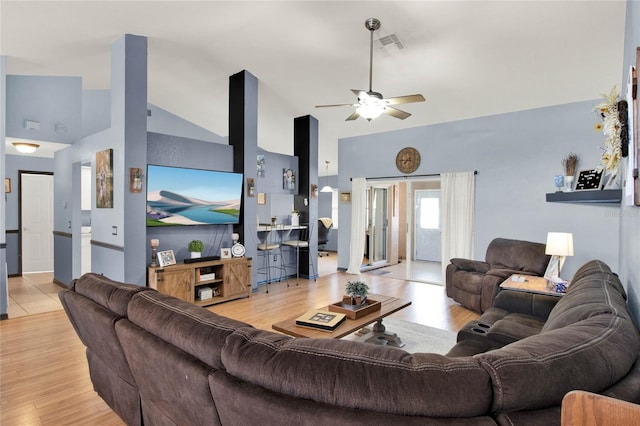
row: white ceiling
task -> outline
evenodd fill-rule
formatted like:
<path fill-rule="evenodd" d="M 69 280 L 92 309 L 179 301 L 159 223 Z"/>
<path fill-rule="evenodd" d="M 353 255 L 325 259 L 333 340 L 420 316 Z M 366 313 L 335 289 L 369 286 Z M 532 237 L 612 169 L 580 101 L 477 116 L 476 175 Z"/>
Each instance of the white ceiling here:
<path fill-rule="evenodd" d="M 320 122 L 319 171 L 325 172 L 325 160 L 331 161 L 329 173 L 334 175 L 337 165 L 337 138 L 341 138 L 597 98 L 621 81 L 626 2 L 622 1 L 283 1 L 163 1 L 1 1 L 0 53 L 7 56 L 8 74 L 82 76 L 84 89 L 108 89 L 110 85 L 110 48 L 114 40 L 126 33 L 148 36 L 148 102 L 223 136 L 228 134 L 228 77 L 244 69 L 259 78 L 259 146 L 269 151 L 293 154 L 293 117 L 311 114 Z M 352 111 L 347 107 L 315 109 L 316 104 L 350 103 L 356 100 L 350 89 L 368 88 L 369 33 L 363 22 L 372 16 L 381 20 L 382 26 L 375 38 L 395 33 L 407 48 L 403 50 L 385 50 L 377 45 L 374 50 L 373 89 L 388 97 L 422 93 L 427 102 L 400 106 L 414 115 L 403 121 L 385 115 L 371 122 L 360 119 L 354 122 L 343 121 Z"/>

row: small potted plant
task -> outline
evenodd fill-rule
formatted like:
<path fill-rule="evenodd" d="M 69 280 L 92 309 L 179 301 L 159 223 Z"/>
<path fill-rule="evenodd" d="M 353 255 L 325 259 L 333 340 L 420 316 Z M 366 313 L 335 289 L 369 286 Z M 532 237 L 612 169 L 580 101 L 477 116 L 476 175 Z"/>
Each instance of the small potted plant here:
<path fill-rule="evenodd" d="M 343 299 L 343 303 L 345 304 L 358 306 L 366 303 L 366 297 L 368 293 L 369 287 L 362 281 L 349 281 L 346 286 L 346 291 L 347 295 Z"/>
<path fill-rule="evenodd" d="M 191 258 L 200 258 L 201 254 L 204 249 L 204 245 L 202 241 L 198 240 L 193 240 L 188 243 L 188 251 L 191 252 Z"/>

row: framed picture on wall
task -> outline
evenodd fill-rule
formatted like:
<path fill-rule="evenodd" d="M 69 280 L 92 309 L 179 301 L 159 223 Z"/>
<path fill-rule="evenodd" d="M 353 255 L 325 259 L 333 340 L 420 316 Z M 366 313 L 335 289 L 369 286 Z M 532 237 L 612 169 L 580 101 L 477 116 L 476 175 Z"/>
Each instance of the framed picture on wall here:
<path fill-rule="evenodd" d="M 294 169 L 284 168 L 283 171 L 283 189 L 288 190 L 295 190 L 296 186 L 296 180 L 295 171 Z"/>
<path fill-rule="evenodd" d="M 265 176 L 265 155 L 257 155 L 257 177 L 260 178 L 264 178 Z"/>
<path fill-rule="evenodd" d="M 340 195 L 340 201 L 344 203 L 350 203 L 351 201 L 351 192 L 341 192 Z"/>
<path fill-rule="evenodd" d="M 113 149 L 107 149 L 96 153 L 96 208 L 113 208 Z"/>
<path fill-rule="evenodd" d="M 11 193 L 11 179 L 9 178 L 5 178 L 5 193 Z"/>
<path fill-rule="evenodd" d="M 265 205 L 266 203 L 266 193 L 258 193 L 257 196 L 257 204 L 260 205 Z"/>
<path fill-rule="evenodd" d="M 157 256 L 160 267 L 163 267 L 176 264 L 176 261 L 173 250 L 168 250 L 164 251 L 158 252 Z"/>

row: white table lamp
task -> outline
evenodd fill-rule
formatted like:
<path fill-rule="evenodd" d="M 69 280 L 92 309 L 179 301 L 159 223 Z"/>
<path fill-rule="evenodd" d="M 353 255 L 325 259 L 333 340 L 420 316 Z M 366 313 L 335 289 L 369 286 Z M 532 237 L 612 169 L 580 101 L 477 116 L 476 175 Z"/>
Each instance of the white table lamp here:
<path fill-rule="evenodd" d="M 552 255 L 544 276 L 547 278 L 558 277 L 565 261 L 566 256 L 573 256 L 573 237 L 571 233 L 549 232 L 547 237 L 545 254 Z"/>

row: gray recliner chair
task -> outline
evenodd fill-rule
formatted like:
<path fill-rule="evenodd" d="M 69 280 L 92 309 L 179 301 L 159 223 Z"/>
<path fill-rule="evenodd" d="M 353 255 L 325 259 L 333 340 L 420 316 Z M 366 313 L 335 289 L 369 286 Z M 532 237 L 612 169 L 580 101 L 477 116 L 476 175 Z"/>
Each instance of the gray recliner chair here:
<path fill-rule="evenodd" d="M 462 305 L 477 312 L 482 313 L 493 305 L 494 299 L 498 293 L 500 284 L 513 274 L 543 276 L 551 257 L 545 254 L 545 244 L 525 241 L 500 238 L 496 238 L 489 244 L 484 261 L 455 258 L 451 259 L 446 269 L 446 291 L 447 295 Z"/>

